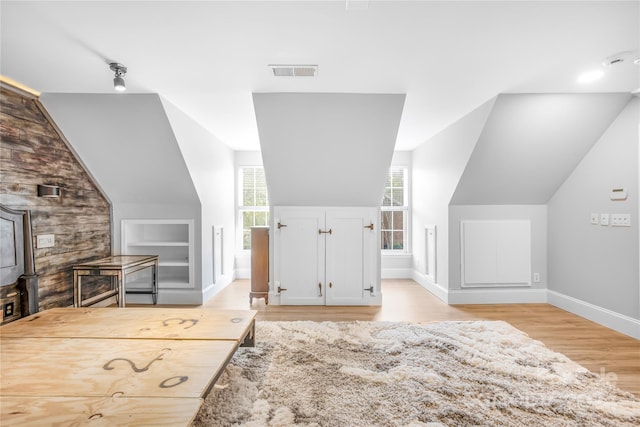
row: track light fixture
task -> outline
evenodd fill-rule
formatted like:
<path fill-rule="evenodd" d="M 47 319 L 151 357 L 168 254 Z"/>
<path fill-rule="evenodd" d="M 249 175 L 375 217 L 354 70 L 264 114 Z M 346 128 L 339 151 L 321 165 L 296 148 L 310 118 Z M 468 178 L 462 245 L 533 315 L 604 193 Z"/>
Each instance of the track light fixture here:
<path fill-rule="evenodd" d="M 126 90 L 125 82 L 123 78 L 127 71 L 127 68 L 122 64 L 114 62 L 109 64 L 111 70 L 115 72 L 114 83 L 114 89 L 117 91 L 122 92 Z"/>

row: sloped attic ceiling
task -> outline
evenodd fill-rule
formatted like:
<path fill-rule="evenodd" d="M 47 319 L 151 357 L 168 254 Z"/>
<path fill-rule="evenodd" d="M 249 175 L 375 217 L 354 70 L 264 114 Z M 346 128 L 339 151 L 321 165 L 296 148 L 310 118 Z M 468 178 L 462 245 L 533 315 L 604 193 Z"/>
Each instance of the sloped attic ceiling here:
<path fill-rule="evenodd" d="M 263 93 L 254 95 L 254 104 L 270 201 L 271 206 L 380 206 L 384 184 L 391 161 L 405 98 L 404 94 Z"/>
<path fill-rule="evenodd" d="M 115 203 L 172 203 L 190 205 L 200 204 L 198 196 L 159 97 L 155 94 L 117 95 L 93 94 L 42 94 L 40 98 L 43 104 L 111 201 Z"/>
<path fill-rule="evenodd" d="M 451 200 L 450 204 L 455 205 L 545 204 L 629 101 L 630 95 L 623 93 L 608 93 L 604 94 L 501 94 L 497 99 Z"/>

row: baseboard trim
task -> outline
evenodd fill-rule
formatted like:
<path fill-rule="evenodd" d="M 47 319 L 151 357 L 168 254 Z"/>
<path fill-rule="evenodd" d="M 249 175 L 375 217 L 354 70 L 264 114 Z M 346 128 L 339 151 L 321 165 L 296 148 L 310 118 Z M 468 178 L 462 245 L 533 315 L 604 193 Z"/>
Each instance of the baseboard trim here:
<path fill-rule="evenodd" d="M 504 304 L 527 303 L 547 303 L 547 289 L 467 289 L 463 290 L 448 290 L 448 302 L 450 305 L 459 304 Z"/>
<path fill-rule="evenodd" d="M 445 303 L 449 304 L 448 290 L 439 285 L 431 280 L 428 276 L 424 274 L 414 270 L 411 278 L 427 290 Z"/>
<path fill-rule="evenodd" d="M 203 301 L 202 302 L 203 295 L 201 290 L 191 290 L 169 289 L 159 289 L 157 300 L 158 304 L 192 305 L 201 305 Z M 126 303 L 137 304 L 146 304 L 153 305 L 152 296 L 143 294 L 130 294 L 126 296 Z"/>
<path fill-rule="evenodd" d="M 547 302 L 550 304 L 569 312 L 634 338 L 640 339 L 640 320 L 632 318 L 610 310 L 551 290 L 547 290 Z"/>
<path fill-rule="evenodd" d="M 224 277 L 219 278 L 219 283 L 210 285 L 205 288 L 202 293 L 203 303 L 204 303 L 221 291 L 234 281 L 235 277 L 233 276 L 227 279 L 228 278 Z"/>
<path fill-rule="evenodd" d="M 411 279 L 413 270 L 410 268 L 382 268 L 381 271 L 381 279 Z"/>
<path fill-rule="evenodd" d="M 250 279 L 251 277 L 251 269 L 249 268 L 236 268 L 235 271 L 235 278 L 240 279 Z"/>

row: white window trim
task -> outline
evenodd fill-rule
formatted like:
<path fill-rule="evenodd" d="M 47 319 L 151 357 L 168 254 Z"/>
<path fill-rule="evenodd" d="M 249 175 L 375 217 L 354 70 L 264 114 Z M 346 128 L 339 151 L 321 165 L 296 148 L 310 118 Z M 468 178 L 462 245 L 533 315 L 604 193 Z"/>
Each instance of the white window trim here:
<path fill-rule="evenodd" d="M 257 211 L 270 213 L 270 206 L 245 206 L 241 205 L 243 194 L 243 189 L 242 170 L 248 168 L 264 168 L 263 164 L 243 164 L 238 166 L 236 172 L 237 176 L 236 195 L 235 194 L 236 202 L 236 247 L 238 248 L 236 252 L 242 254 L 250 254 L 251 250 L 244 248 L 243 229 L 243 219 L 242 214 L 246 211 Z"/>
<path fill-rule="evenodd" d="M 409 165 L 405 164 L 391 164 L 389 170 L 393 168 L 404 168 L 406 172 L 404 191 L 405 206 L 381 206 L 380 211 L 401 210 L 405 211 L 405 216 L 404 221 L 405 227 L 403 239 L 403 250 L 391 249 L 380 249 L 382 256 L 411 256 L 411 201 L 410 197 L 411 193 L 411 169 Z M 382 231 L 382 225 L 380 222 L 380 234 Z"/>

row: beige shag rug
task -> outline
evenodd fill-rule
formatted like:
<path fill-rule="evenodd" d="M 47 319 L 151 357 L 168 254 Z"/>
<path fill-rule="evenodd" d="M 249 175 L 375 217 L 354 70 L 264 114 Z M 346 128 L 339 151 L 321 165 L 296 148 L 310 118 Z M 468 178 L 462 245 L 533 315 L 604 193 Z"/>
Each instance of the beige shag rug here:
<path fill-rule="evenodd" d="M 640 426 L 640 400 L 608 383 L 603 379 L 504 322 L 487 321 L 416 324 L 389 322 L 320 323 L 314 322 L 265 322 L 257 322 L 256 348 L 240 348 L 216 386 L 207 398 L 196 419 L 195 426 L 455 426 L 581 426 Z"/>

